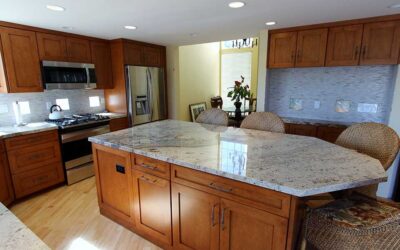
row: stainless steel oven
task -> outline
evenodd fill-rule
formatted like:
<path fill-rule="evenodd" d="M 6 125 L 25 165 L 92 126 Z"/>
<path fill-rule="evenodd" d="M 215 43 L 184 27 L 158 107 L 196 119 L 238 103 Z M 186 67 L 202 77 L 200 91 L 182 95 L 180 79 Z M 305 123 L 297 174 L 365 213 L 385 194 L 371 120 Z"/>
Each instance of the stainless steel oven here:
<path fill-rule="evenodd" d="M 44 86 L 46 90 L 59 89 L 92 89 L 96 88 L 96 81 L 95 68 L 94 64 L 80 63 L 63 62 L 51 61 L 42 61 L 42 74 L 43 78 Z"/>
<path fill-rule="evenodd" d="M 92 151 L 91 144 L 88 140 L 88 137 L 94 136 L 110 132 L 110 127 L 108 121 L 104 121 L 104 122 L 93 124 L 86 128 L 81 126 L 61 130 L 61 138 L 63 159 L 66 171 L 67 181 L 68 185 L 75 183 L 81 180 L 85 179 L 94 175 Z"/>

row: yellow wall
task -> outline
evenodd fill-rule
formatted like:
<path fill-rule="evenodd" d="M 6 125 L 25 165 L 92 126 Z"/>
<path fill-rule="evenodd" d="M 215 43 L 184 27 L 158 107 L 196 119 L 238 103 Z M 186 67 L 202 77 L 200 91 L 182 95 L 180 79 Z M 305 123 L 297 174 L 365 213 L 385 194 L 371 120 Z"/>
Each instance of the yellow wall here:
<path fill-rule="evenodd" d="M 179 46 L 167 46 L 166 52 L 167 54 L 167 79 L 168 113 L 168 119 L 179 119 L 179 104 L 180 94 L 179 86 L 180 88 L 179 79 Z"/>
<path fill-rule="evenodd" d="M 219 41 L 214 43 L 210 43 L 184 46 L 179 47 L 179 85 L 178 89 L 179 95 L 177 102 L 178 113 L 178 119 L 183 120 L 190 121 L 189 104 L 203 102 L 207 102 L 207 108 L 211 108 L 210 98 L 219 94 L 220 66 L 220 45 Z"/>

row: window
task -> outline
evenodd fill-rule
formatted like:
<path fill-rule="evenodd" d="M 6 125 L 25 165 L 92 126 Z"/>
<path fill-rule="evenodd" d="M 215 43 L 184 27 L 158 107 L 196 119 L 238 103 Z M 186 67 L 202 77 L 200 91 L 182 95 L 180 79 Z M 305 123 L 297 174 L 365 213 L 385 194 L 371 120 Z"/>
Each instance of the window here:
<path fill-rule="evenodd" d="M 89 103 L 90 107 L 99 107 L 100 105 L 100 100 L 99 96 L 93 96 L 89 97 Z"/>
<path fill-rule="evenodd" d="M 60 106 L 62 110 L 70 110 L 69 102 L 68 98 L 64 98 L 66 99 L 56 99 L 56 104 Z"/>

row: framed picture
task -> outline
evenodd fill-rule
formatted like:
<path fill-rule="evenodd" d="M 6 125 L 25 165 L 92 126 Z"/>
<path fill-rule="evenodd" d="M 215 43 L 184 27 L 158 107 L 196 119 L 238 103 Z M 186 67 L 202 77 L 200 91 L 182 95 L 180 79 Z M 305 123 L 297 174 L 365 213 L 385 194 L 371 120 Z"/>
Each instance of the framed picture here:
<path fill-rule="evenodd" d="M 201 102 L 203 103 L 190 104 L 189 107 L 192 122 L 196 121 L 196 120 L 199 115 L 199 114 L 207 109 L 206 104 L 206 102 Z"/>

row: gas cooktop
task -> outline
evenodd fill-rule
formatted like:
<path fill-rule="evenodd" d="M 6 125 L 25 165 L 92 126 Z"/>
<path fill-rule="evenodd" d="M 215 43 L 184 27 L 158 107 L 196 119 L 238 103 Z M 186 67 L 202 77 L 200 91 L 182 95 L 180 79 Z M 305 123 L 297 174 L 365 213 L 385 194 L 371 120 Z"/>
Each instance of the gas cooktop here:
<path fill-rule="evenodd" d="M 81 114 L 77 115 L 74 115 L 60 119 L 47 119 L 44 121 L 58 125 L 61 129 L 72 127 L 83 126 L 85 125 L 98 123 L 108 121 L 110 120 L 110 117 L 101 115 L 93 114 Z"/>

